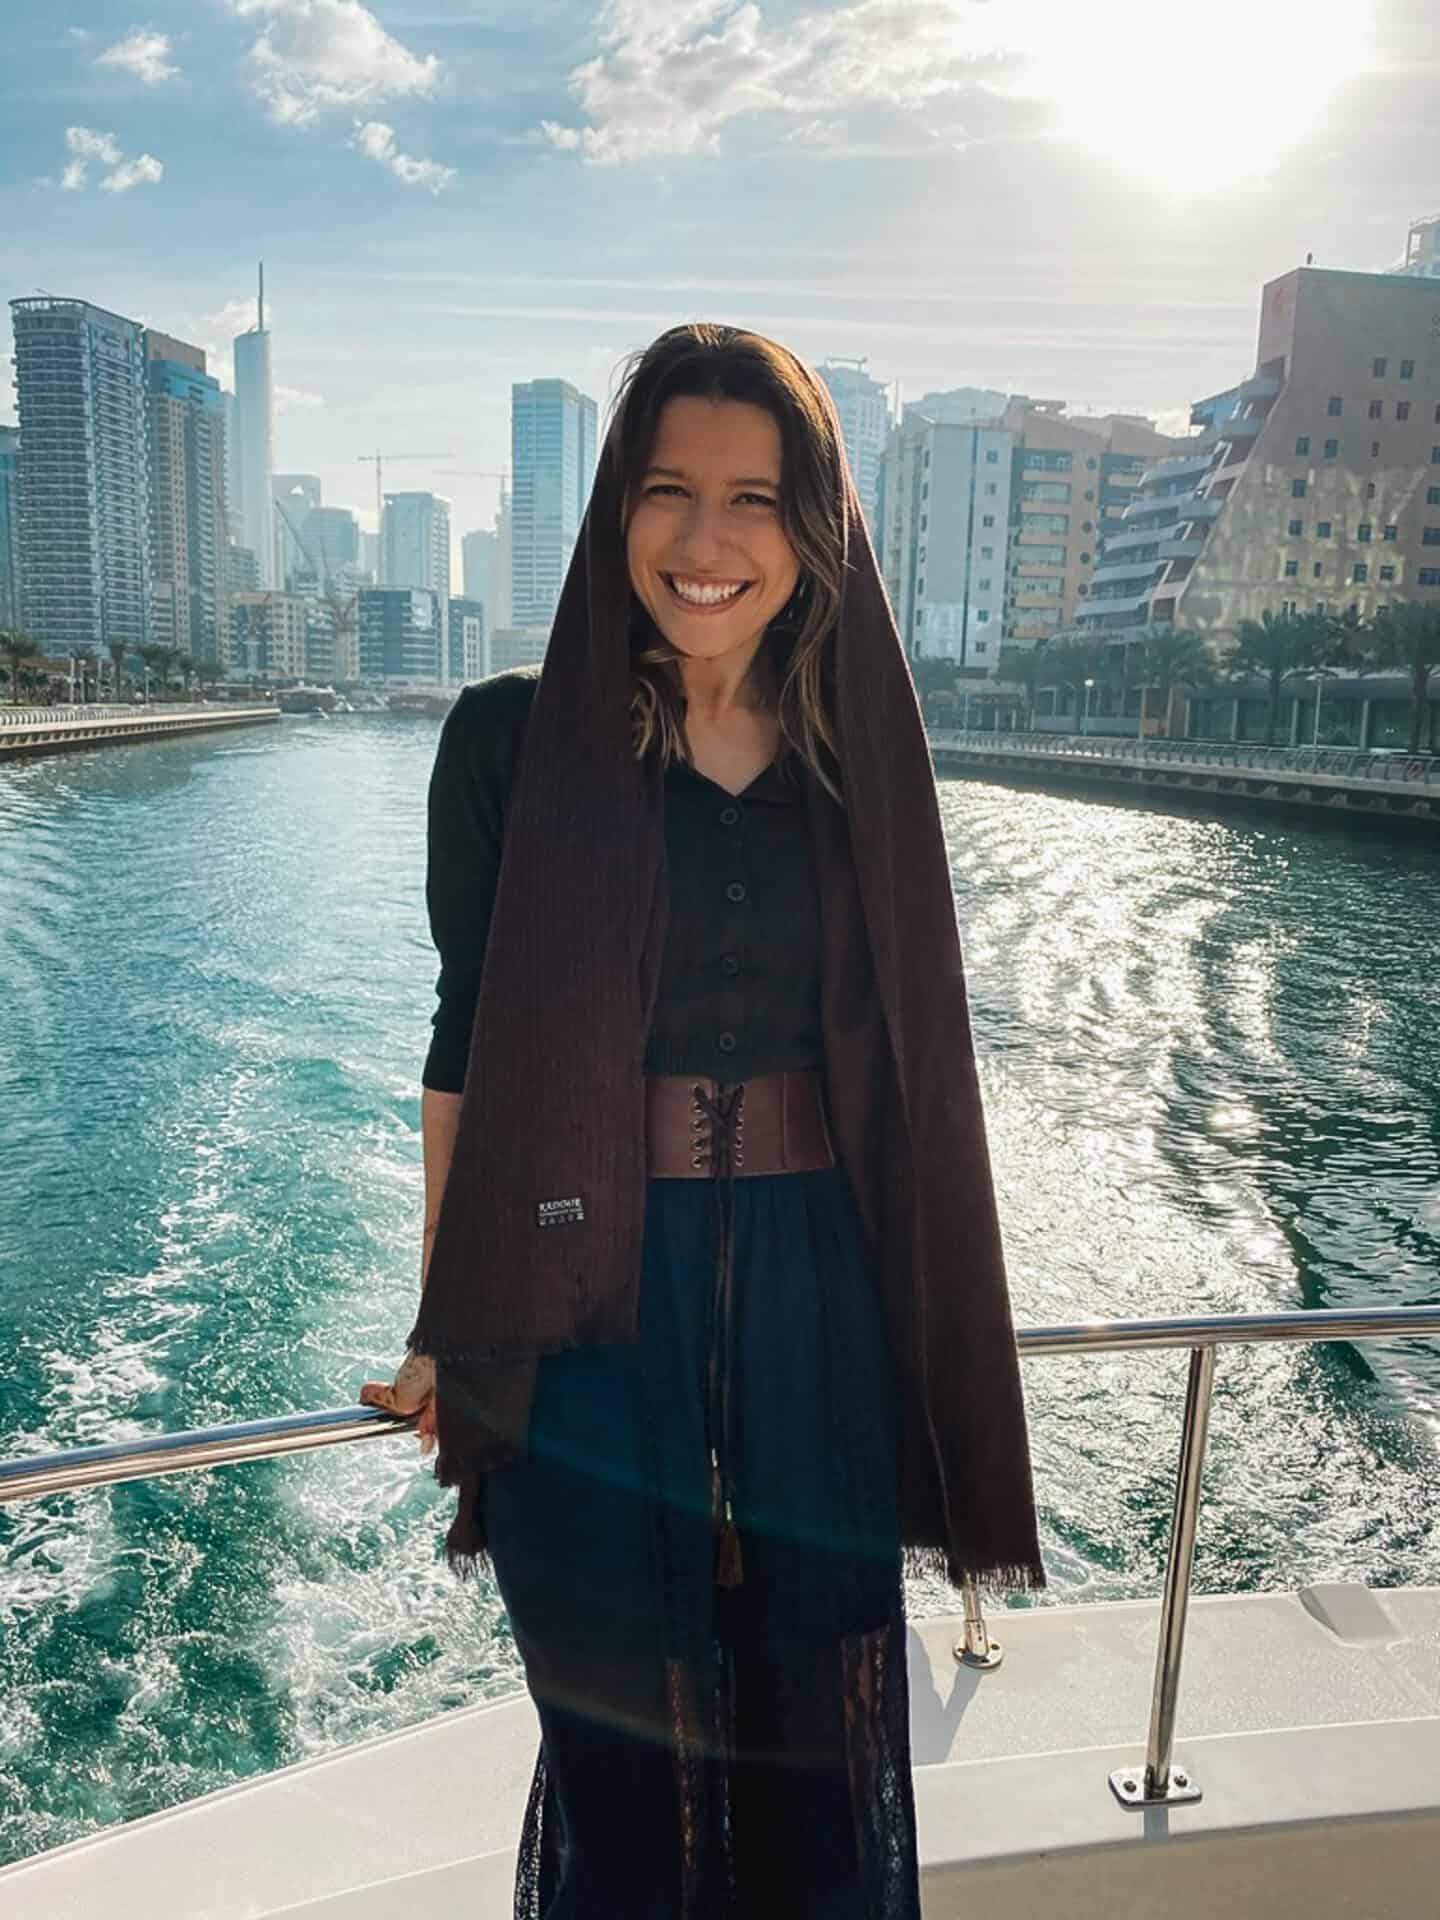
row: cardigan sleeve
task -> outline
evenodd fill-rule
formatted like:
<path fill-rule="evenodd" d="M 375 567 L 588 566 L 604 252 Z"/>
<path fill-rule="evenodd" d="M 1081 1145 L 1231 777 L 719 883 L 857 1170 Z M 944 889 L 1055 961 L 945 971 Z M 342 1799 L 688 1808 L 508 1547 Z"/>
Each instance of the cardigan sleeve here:
<path fill-rule="evenodd" d="M 431 937 L 440 961 L 431 1037 L 421 1076 L 424 1088 L 453 1093 L 464 1092 L 471 1035 L 496 891 L 511 780 L 539 669 L 507 671 L 463 689 L 443 723 L 428 788 L 426 898 Z"/>

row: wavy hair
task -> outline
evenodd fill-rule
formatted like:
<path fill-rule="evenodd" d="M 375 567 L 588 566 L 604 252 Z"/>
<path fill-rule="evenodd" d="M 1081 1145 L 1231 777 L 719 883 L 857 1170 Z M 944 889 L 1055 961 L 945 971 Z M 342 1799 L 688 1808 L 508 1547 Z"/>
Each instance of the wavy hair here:
<path fill-rule="evenodd" d="M 835 628 L 840 602 L 844 547 L 840 516 L 842 449 L 835 431 L 833 410 L 815 374 L 787 349 L 756 333 L 722 324 L 688 323 L 668 330 L 626 362 L 616 400 L 620 490 L 625 521 L 650 457 L 663 408 L 674 397 L 741 401 L 764 408 L 778 423 L 782 448 L 780 522 L 800 564 L 800 578 L 792 598 L 768 626 L 765 642 L 775 668 L 782 752 L 798 755 L 841 805 L 839 754 L 830 699 L 826 643 Z M 636 758 L 658 750 L 663 764 L 692 761 L 684 726 L 686 703 L 678 650 L 666 639 L 637 599 L 632 597 L 630 624 L 633 689 L 630 708 Z"/>

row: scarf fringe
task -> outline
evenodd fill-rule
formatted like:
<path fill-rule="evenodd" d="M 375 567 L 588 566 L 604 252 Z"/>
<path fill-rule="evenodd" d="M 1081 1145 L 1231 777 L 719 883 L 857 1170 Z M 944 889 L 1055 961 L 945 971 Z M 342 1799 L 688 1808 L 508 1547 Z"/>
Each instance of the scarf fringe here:
<path fill-rule="evenodd" d="M 970 1556 L 960 1559 L 944 1546 L 935 1544 L 907 1544 L 901 1549 L 904 1576 L 945 1581 L 961 1592 L 967 1579 L 980 1588 L 1031 1593 L 1045 1590 L 1047 1582 L 1043 1563 L 1037 1562 L 983 1563 Z"/>

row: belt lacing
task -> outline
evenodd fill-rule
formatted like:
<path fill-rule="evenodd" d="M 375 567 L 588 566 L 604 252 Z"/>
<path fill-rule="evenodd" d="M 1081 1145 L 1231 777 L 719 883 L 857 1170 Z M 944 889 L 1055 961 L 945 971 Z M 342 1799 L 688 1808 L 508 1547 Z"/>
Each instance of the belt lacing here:
<path fill-rule="evenodd" d="M 733 1334 L 734 1174 L 743 1163 L 743 1119 L 744 1083 L 719 1083 L 713 1099 L 699 1083 L 691 1083 L 696 1116 L 692 1129 L 698 1149 L 702 1116 L 709 1118 L 717 1240 L 717 1257 L 709 1357 L 708 1423 L 711 1478 L 711 1520 L 716 1532 L 716 1581 L 727 1588 L 742 1583 L 743 1565 L 733 1507 L 734 1482 L 731 1471 Z"/>

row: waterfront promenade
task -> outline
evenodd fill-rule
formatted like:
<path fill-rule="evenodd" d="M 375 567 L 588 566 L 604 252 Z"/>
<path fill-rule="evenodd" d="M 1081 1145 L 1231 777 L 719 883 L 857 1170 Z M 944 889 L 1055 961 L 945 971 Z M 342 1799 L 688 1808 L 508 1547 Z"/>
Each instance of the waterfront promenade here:
<path fill-rule="evenodd" d="M 1081 786 L 1127 792 L 1141 798 L 1175 798 L 1215 805 L 1266 806 L 1401 827 L 1440 832 L 1440 757 L 1331 747 L 1273 747 L 1233 742 L 1144 740 L 931 729 L 927 732 L 939 773 L 972 774 L 1064 789 Z"/>
<path fill-rule="evenodd" d="M 278 708 L 264 703 L 197 702 L 144 706 L 107 705 L 0 707 L 0 762 L 41 754 L 153 740 L 159 737 L 274 722 L 281 718 Z"/>

